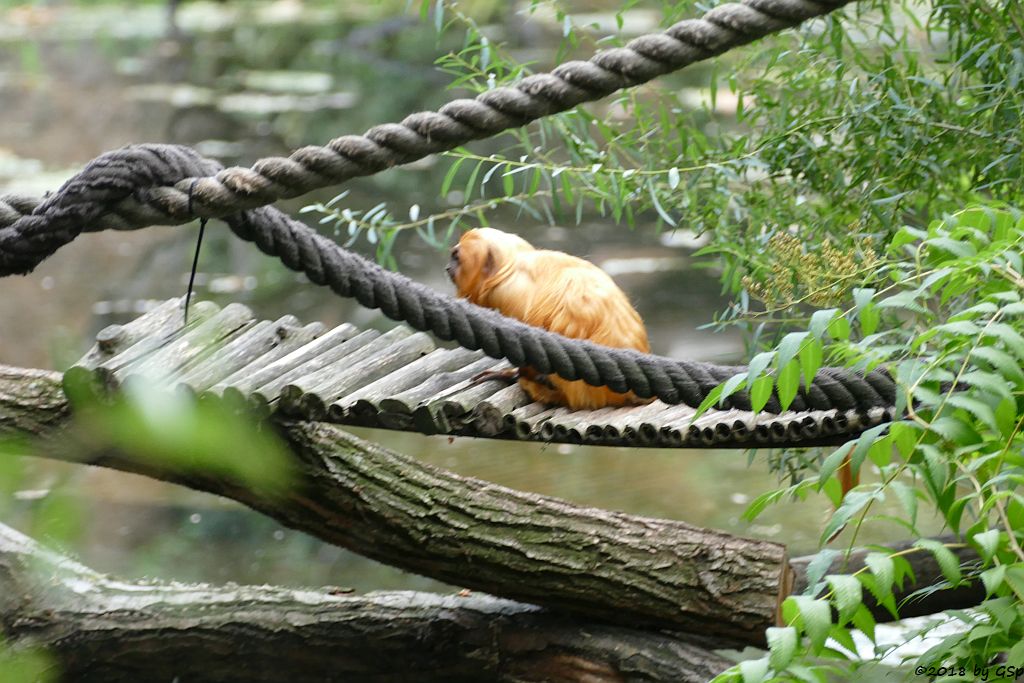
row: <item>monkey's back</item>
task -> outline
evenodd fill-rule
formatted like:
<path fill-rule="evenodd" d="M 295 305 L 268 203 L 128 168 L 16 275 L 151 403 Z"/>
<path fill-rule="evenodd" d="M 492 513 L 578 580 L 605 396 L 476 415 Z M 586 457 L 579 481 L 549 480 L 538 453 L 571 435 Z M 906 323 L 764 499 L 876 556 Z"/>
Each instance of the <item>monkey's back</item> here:
<path fill-rule="evenodd" d="M 506 314 L 569 337 L 590 340 L 603 345 L 649 351 L 648 338 L 641 318 L 624 293 L 604 271 L 588 261 L 557 251 L 538 250 L 519 255 L 514 273 L 504 282 L 495 305 Z"/>

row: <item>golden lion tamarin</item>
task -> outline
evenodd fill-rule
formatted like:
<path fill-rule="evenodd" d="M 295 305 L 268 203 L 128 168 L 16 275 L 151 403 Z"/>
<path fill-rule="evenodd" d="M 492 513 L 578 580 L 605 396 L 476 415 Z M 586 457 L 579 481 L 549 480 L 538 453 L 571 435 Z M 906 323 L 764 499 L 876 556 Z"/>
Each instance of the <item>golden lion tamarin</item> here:
<path fill-rule="evenodd" d="M 536 249 L 520 237 L 492 228 L 480 228 L 467 231 L 451 251 L 451 260 L 446 268 L 460 296 L 475 304 L 496 309 L 503 314 L 572 338 L 586 339 L 602 345 L 649 352 L 648 337 L 642 320 L 625 295 L 607 274 L 590 262 L 561 252 Z M 519 384 L 534 401 L 583 409 L 646 403 L 632 393 L 617 393 L 605 387 L 593 387 L 580 380 L 569 381 L 557 376 L 546 376 L 531 368 L 521 368 L 518 372 Z"/>

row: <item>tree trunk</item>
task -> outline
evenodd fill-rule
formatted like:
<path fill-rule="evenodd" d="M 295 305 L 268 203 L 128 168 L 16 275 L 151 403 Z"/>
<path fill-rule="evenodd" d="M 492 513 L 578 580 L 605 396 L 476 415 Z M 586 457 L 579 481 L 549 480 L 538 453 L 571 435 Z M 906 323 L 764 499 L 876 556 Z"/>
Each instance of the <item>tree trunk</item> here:
<path fill-rule="evenodd" d="M 463 681 L 554 681 L 592 683 L 631 681 L 704 682 L 729 666 L 730 662 L 676 635 L 590 624 L 531 606 L 483 595 L 445 596 L 411 592 L 380 593 L 359 597 L 333 595 L 326 590 L 298 590 L 273 587 L 188 585 L 172 583 L 125 583 L 99 574 L 0 524 L 0 634 L 16 649 L 41 648 L 54 658 L 63 680 L 79 683 L 135 683 L 139 681 L 215 681 L 219 683 L 318 683 L 324 681 L 389 681 L 449 683 Z"/>
<path fill-rule="evenodd" d="M 676 521 L 645 518 L 577 506 L 553 498 L 516 491 L 435 468 L 361 440 L 333 426 L 319 423 L 279 423 L 280 433 L 291 448 L 296 479 L 280 496 L 271 496 L 208 471 L 186 470 L 182 465 L 122 452 L 83 454 L 71 431 L 61 429 L 68 415 L 57 375 L 0 367 L 0 416 L 0 431 L 43 437 L 40 455 L 135 472 L 235 499 L 285 524 L 368 557 L 446 582 L 615 624 L 677 630 L 715 638 L 719 644 L 763 644 L 765 628 L 775 624 L 780 596 L 787 595 L 792 578 L 782 545 L 701 529 Z"/>

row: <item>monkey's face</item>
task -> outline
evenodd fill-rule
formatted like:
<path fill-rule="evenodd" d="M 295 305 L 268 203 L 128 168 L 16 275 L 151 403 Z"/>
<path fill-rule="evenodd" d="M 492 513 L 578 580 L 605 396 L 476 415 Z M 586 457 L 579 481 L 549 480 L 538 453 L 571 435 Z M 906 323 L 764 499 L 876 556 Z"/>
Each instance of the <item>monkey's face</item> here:
<path fill-rule="evenodd" d="M 531 245 L 517 236 L 491 228 L 471 229 L 462 235 L 458 244 L 451 249 L 449 262 L 445 269 L 456 288 L 458 296 L 467 298 L 474 303 L 480 303 L 489 282 L 503 266 L 512 261 L 517 253 L 534 249 Z"/>
<path fill-rule="evenodd" d="M 471 230 L 463 235 L 458 243 L 451 249 L 449 262 L 445 268 L 456 288 L 458 296 L 474 299 L 473 294 L 478 293 L 482 282 L 488 278 L 494 271 L 496 262 L 494 253 L 485 240 L 481 240 L 473 233 L 477 231 Z"/>
<path fill-rule="evenodd" d="M 460 265 L 460 244 L 456 244 L 450 251 L 450 259 L 448 263 L 445 267 L 446 272 L 453 283 L 457 284 L 457 275 Z"/>

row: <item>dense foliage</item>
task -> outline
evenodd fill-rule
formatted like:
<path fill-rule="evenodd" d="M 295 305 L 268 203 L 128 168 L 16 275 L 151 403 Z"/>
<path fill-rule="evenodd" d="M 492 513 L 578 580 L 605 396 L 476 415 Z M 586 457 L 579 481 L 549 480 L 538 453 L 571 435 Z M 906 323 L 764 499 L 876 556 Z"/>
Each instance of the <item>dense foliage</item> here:
<path fill-rule="evenodd" d="M 865 525 L 895 525 L 898 534 L 921 538 L 918 519 L 933 511 L 984 559 L 981 566 L 961 567 L 947 545 L 925 539 L 904 553 L 874 552 L 862 572 L 821 576 L 836 551 L 826 548 L 812 566 L 812 586 L 784 603 L 785 626 L 769 631 L 770 652 L 720 676 L 722 680 L 846 680 L 864 664 L 855 647 L 854 630 L 874 640 L 875 623 L 860 599 L 865 589 L 898 615 L 892 588 L 908 579 L 907 552 L 934 553 L 949 585 L 981 580 L 989 597 L 979 608 L 950 616 L 963 624 L 913 666 L 951 666 L 943 680 L 975 680 L 979 667 L 1024 664 L 1024 498 L 1021 494 L 1024 410 L 1024 248 L 1021 136 L 1024 107 L 1024 11 L 1020 3 L 974 0 L 965 2 L 866 2 L 725 56 L 697 75 L 699 88 L 672 76 L 506 135 L 503 152 L 487 155 L 457 149 L 439 191 L 461 193 L 463 207 L 445 214 L 397 218 L 383 205 L 365 214 L 325 207 L 325 221 L 379 243 L 384 262 L 396 233 L 410 227 L 440 245 L 458 225 L 484 224 L 507 204 L 545 220 L 571 222 L 598 213 L 630 228 L 689 229 L 711 237 L 701 254 L 720 268 L 722 283 L 735 301 L 717 323 L 743 326 L 748 333 L 751 370 L 726 382 L 709 402 L 748 386 L 760 407 L 774 390 L 786 404 L 822 364 L 888 368 L 898 380 L 901 421 L 867 431 L 852 447 L 853 468 L 874 473 L 842 500 L 833 476 L 851 445 L 830 453 L 776 452 L 768 461 L 786 476 L 786 486 L 758 497 L 747 512 L 752 519 L 768 504 L 821 492 L 832 497 L 837 509 L 822 527 L 822 545 L 843 527 L 851 547 Z M 517 62 L 513 46 L 498 44 L 465 13 L 423 2 L 439 29 L 465 32 L 464 48 L 439 60 L 457 87 L 477 92 L 509 82 L 539 67 Z M 559 59 L 585 54 L 606 43 L 575 21 L 566 4 L 537 1 L 530 10 L 558 20 L 564 37 Z M 664 5 L 664 24 L 700 13 L 690 2 Z M 882 514 L 877 504 L 895 498 L 902 514 Z M 624 14 L 640 3 L 628 1 L 617 16 L 621 27 Z"/>

